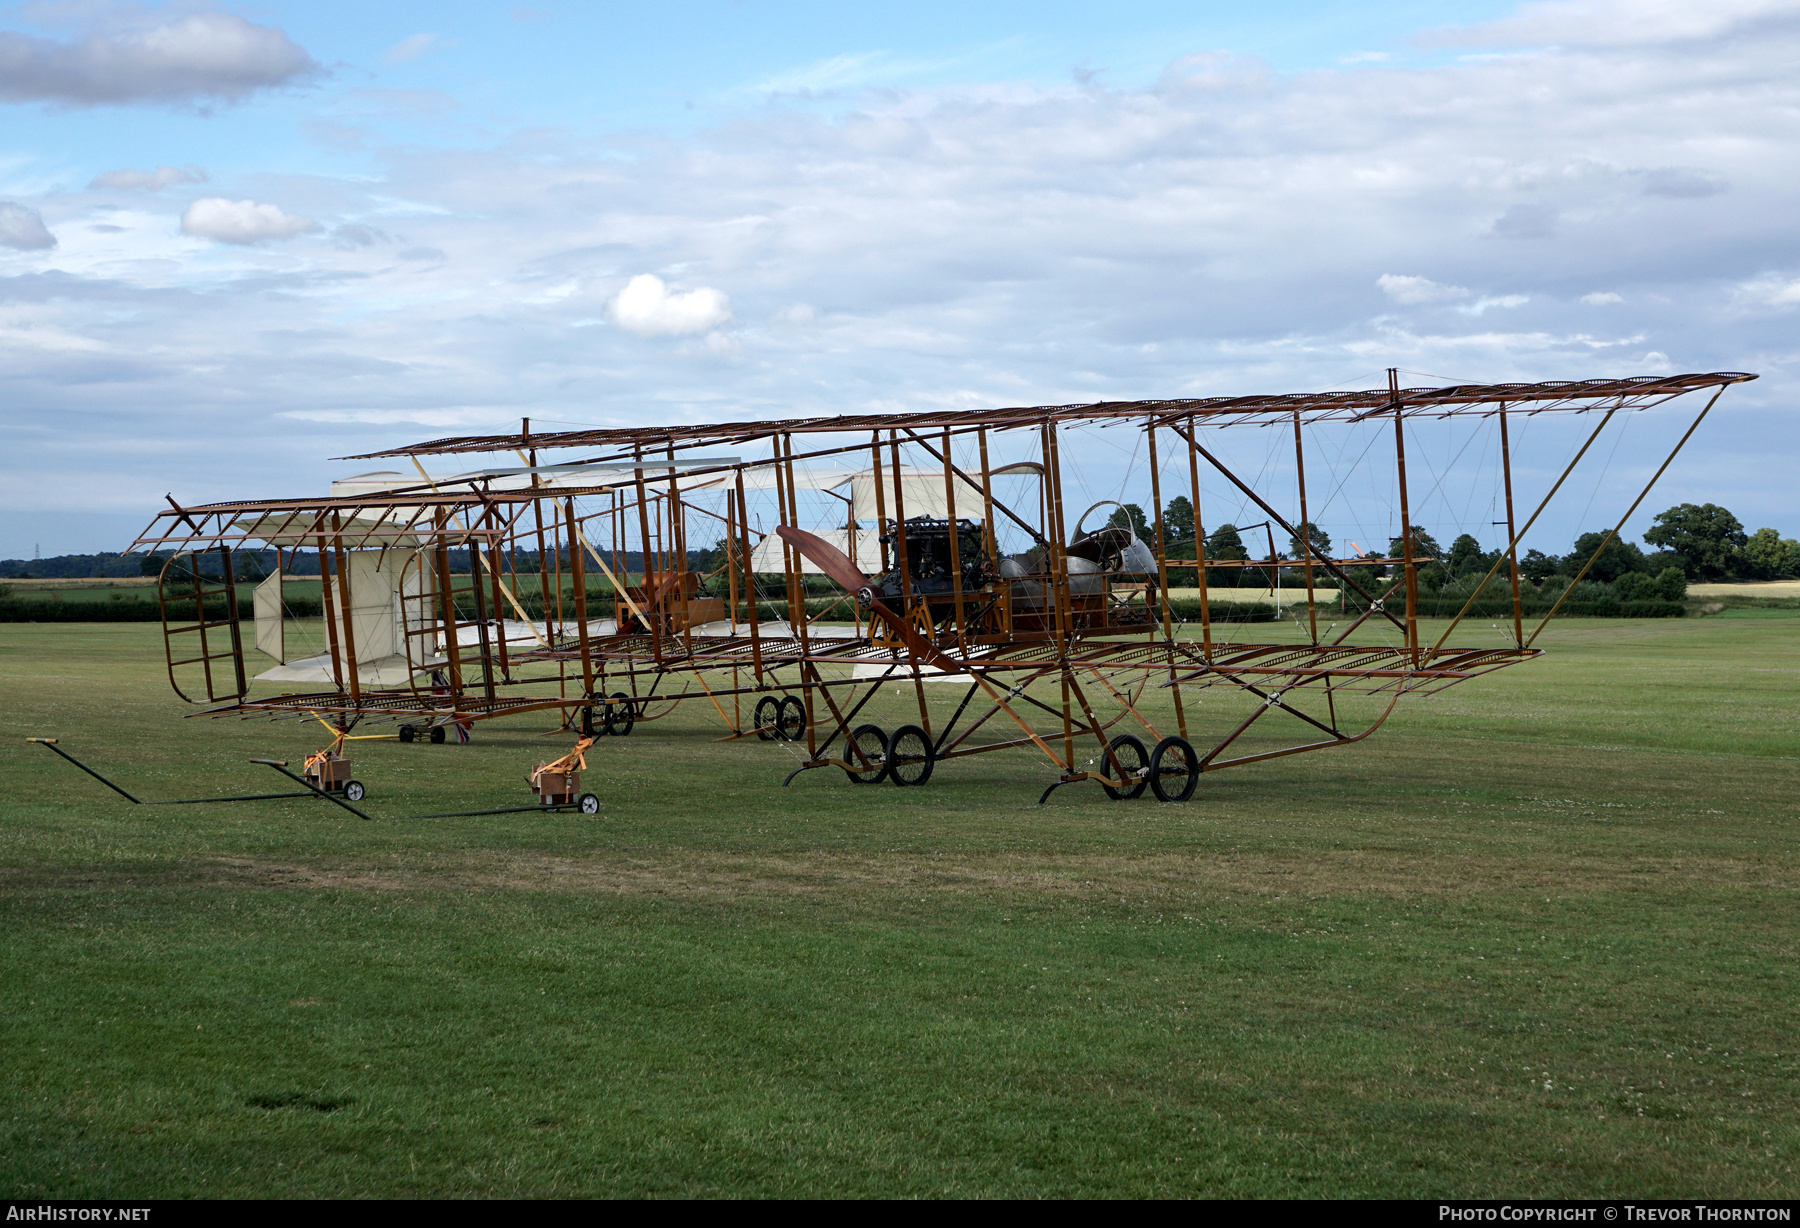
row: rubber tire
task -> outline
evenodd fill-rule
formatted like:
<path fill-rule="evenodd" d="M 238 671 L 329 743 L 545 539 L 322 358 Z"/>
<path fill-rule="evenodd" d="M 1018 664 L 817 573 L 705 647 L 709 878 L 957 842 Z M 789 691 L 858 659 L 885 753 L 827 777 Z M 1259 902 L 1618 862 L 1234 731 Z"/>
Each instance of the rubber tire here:
<path fill-rule="evenodd" d="M 443 726 L 433 726 L 429 733 L 429 742 L 433 744 L 443 744 L 446 740 L 446 734 Z"/>
<path fill-rule="evenodd" d="M 888 777 L 889 769 L 886 756 L 888 736 L 879 726 L 872 724 L 863 724 L 851 732 L 850 741 L 867 756 L 879 759 L 880 767 L 875 771 L 847 771 L 847 776 L 852 783 L 863 784 L 879 784 Z M 858 762 L 848 745 L 844 755 L 845 761 L 851 763 Z M 872 735 L 866 742 L 864 735 Z"/>
<path fill-rule="evenodd" d="M 782 699 L 778 712 L 777 736 L 779 740 L 794 741 L 804 740 L 808 723 L 805 705 L 798 697 L 790 695 Z"/>
<path fill-rule="evenodd" d="M 346 800 L 352 802 L 360 802 L 366 794 L 365 786 L 360 782 L 353 779 L 345 783 L 342 790 L 343 795 Z"/>
<path fill-rule="evenodd" d="M 605 729 L 609 735 L 621 737 L 629 736 L 634 726 L 637 714 L 627 695 L 623 691 L 613 693 L 606 710 Z"/>
<path fill-rule="evenodd" d="M 412 743 L 416 737 L 416 731 L 414 727 L 410 725 L 403 725 L 399 727 L 397 736 L 399 741 L 403 743 Z"/>
<path fill-rule="evenodd" d="M 1141 797 L 1148 783 L 1148 768 L 1150 764 L 1150 754 L 1141 739 L 1129 734 L 1123 734 L 1114 738 L 1109 745 L 1114 754 L 1128 774 L 1133 771 L 1144 773 L 1137 776 L 1135 786 L 1121 789 L 1108 785 L 1102 785 L 1108 797 L 1114 800 L 1132 800 Z M 1103 761 L 1109 773 L 1113 766 L 1110 757 Z M 1130 752 L 1135 752 L 1135 763 L 1131 762 L 1134 755 Z"/>
<path fill-rule="evenodd" d="M 1193 795 L 1200 774 L 1198 757 L 1193 747 L 1181 737 L 1172 736 L 1161 739 L 1151 754 L 1149 779 L 1152 790 L 1158 799 L 1165 802 L 1185 802 Z M 1172 753 L 1178 755 L 1184 760 L 1185 775 L 1173 778 L 1181 781 L 1180 787 L 1175 789 L 1165 788 L 1161 774 L 1164 757 Z"/>
<path fill-rule="evenodd" d="M 580 794 L 576 799 L 576 807 L 578 812 L 584 815 L 594 815 L 599 813 L 600 805 L 599 798 L 594 793 L 589 792 Z"/>
<path fill-rule="evenodd" d="M 915 787 L 927 784 L 935 765 L 935 756 L 931 739 L 922 728 L 916 725 L 904 725 L 897 728 L 889 735 L 887 743 L 887 762 L 888 778 L 898 787 Z M 903 773 L 903 764 L 905 772 L 917 771 L 916 778 L 908 779 Z M 922 770 L 916 768 L 922 757 Z"/>
<path fill-rule="evenodd" d="M 595 707 L 591 705 L 580 708 L 580 732 L 584 737 L 597 738 L 609 735 L 611 731 L 604 723 L 604 713 L 600 723 L 596 725 L 595 714 Z"/>
<path fill-rule="evenodd" d="M 753 724 L 759 739 L 765 741 L 776 740 L 778 736 L 776 731 L 781 701 L 777 696 L 765 696 L 756 703 L 753 715 Z"/>

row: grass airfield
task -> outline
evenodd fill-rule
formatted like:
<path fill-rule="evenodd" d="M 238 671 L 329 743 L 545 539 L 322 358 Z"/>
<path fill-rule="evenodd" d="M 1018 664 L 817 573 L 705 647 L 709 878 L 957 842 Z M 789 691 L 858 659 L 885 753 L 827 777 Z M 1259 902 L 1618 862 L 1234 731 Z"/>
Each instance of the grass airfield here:
<path fill-rule="evenodd" d="M 47 735 L 143 797 L 172 798 L 285 787 L 250 756 L 298 759 L 324 739 L 296 722 L 185 721 L 163 675 L 158 628 L 144 624 L 0 624 L 0 901 L 7 1097 L 0 1113 L 0 1182 L 12 1198 L 254 1196 L 1796 1196 L 1799 725 L 1795 613 L 1739 609 L 1706 619 L 1558 622 L 1539 642 L 1551 655 L 1411 704 L 1362 745 L 1207 775 L 1189 805 L 1109 801 L 1093 786 L 1072 786 L 1035 805 L 1051 771 L 1023 752 L 945 763 L 924 789 L 852 786 L 828 769 L 780 787 L 796 748 L 715 741 L 719 721 L 705 702 L 594 748 L 585 785 L 603 794 L 602 814 L 363 823 L 321 802 L 134 808 L 24 737 Z M 359 743 L 354 754 L 376 816 L 524 803 L 524 771 L 568 747 L 541 719 L 478 726 L 471 745 Z"/>

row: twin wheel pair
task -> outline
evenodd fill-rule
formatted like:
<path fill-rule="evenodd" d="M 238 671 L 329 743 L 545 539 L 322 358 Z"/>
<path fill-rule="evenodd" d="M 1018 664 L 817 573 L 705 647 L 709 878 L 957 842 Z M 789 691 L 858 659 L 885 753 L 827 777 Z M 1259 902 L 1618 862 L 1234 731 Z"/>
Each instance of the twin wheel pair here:
<path fill-rule="evenodd" d="M 583 709 L 582 733 L 589 737 L 612 736 L 628 736 L 634 727 L 637 716 L 637 710 L 626 693 L 619 691 L 606 698 L 596 691 L 590 698 L 596 705 Z"/>
<path fill-rule="evenodd" d="M 1143 741 L 1133 735 L 1125 734 L 1114 737 L 1108 746 L 1112 754 L 1095 762 L 1105 776 L 1112 776 L 1114 771 L 1112 760 L 1116 759 L 1123 776 L 1123 788 L 1102 784 L 1107 796 L 1115 800 L 1129 800 L 1141 797 L 1148 786 L 1159 800 L 1166 802 L 1184 802 L 1190 799 L 1196 787 L 1201 768 L 1198 756 L 1191 744 L 1181 737 L 1171 736 L 1161 739 L 1152 750 L 1147 750 Z"/>
<path fill-rule="evenodd" d="M 844 755 L 847 776 L 854 783 L 874 784 L 887 780 L 898 786 L 924 785 L 929 779 L 935 764 L 935 746 L 929 734 L 917 725 L 903 725 L 890 734 L 874 724 L 865 724 L 851 731 Z M 753 723 L 760 740 L 800 741 L 805 735 L 807 724 L 805 707 L 797 696 L 763 696 L 754 709 Z"/>

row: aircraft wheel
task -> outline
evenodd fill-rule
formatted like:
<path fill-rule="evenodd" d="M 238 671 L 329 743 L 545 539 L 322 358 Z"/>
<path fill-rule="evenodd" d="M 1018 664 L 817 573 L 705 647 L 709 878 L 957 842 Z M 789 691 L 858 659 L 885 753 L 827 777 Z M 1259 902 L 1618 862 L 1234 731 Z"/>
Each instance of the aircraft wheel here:
<path fill-rule="evenodd" d="M 759 739 L 764 741 L 775 740 L 778 735 L 776 729 L 778 722 L 781 701 L 775 696 L 764 696 L 757 704 L 754 710 L 753 723 Z"/>
<path fill-rule="evenodd" d="M 799 698 L 794 696 L 787 696 L 780 702 L 777 719 L 777 735 L 780 740 L 797 741 L 804 739 L 807 724 L 807 718 L 805 706 Z"/>
<path fill-rule="evenodd" d="M 635 725 L 636 713 L 625 692 L 615 692 L 607 704 L 604 726 L 607 733 L 616 736 L 628 736 Z"/>
<path fill-rule="evenodd" d="M 1109 775 L 1112 769 L 1111 758 L 1116 758 L 1124 774 L 1124 782 L 1128 786 L 1122 789 L 1103 784 L 1105 794 L 1114 800 L 1131 800 L 1140 797 L 1146 789 L 1150 756 L 1143 742 L 1133 735 L 1125 734 L 1114 738 L 1110 744 L 1112 757 L 1103 761 Z"/>
<path fill-rule="evenodd" d="M 350 780 L 343 787 L 343 795 L 349 802 L 359 802 L 365 797 L 365 787 L 360 781 Z"/>
<path fill-rule="evenodd" d="M 600 808 L 600 802 L 596 794 L 590 793 L 581 793 L 576 800 L 576 805 L 578 812 L 584 815 L 593 815 L 598 813 Z"/>
<path fill-rule="evenodd" d="M 857 764 L 865 761 L 874 766 L 867 770 L 846 772 L 852 783 L 877 784 L 887 778 L 889 771 L 887 760 L 887 734 L 880 727 L 873 724 L 866 724 L 856 728 L 849 736 L 850 745 L 846 747 L 845 758 L 846 762 Z"/>
<path fill-rule="evenodd" d="M 1200 772 L 1199 758 L 1191 744 L 1180 737 L 1170 736 L 1161 740 L 1155 747 L 1150 760 L 1149 782 L 1156 797 L 1163 802 L 1185 802 L 1193 795 Z"/>
<path fill-rule="evenodd" d="M 886 752 L 888 777 L 897 786 L 906 787 L 923 785 L 930 779 L 935 763 L 932 741 L 923 729 L 915 725 L 906 725 L 895 729 L 888 739 Z"/>
<path fill-rule="evenodd" d="M 398 740 L 403 743 L 410 743 L 415 740 L 417 732 L 412 725 L 401 725 L 398 731 Z"/>
<path fill-rule="evenodd" d="M 429 733 L 429 741 L 433 744 L 443 744 L 446 739 L 445 730 L 443 726 L 433 726 Z"/>

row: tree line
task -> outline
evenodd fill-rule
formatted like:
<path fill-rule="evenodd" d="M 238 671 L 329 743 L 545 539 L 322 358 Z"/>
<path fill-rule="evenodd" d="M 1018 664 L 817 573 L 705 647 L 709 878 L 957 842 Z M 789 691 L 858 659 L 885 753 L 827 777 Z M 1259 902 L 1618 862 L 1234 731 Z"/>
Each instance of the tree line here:
<path fill-rule="evenodd" d="M 1642 537 L 1651 550 L 1599 530 L 1580 534 L 1566 554 L 1552 555 L 1533 548 L 1520 557 L 1520 574 L 1538 590 L 1581 577 L 1582 583 L 1604 586 L 1620 599 L 1681 599 L 1687 583 L 1800 578 L 1800 542 L 1766 526 L 1750 533 L 1736 516 L 1720 505 L 1683 503 L 1659 513 Z M 1502 547 L 1485 550 L 1472 534 L 1458 534 L 1446 549 L 1425 527 L 1414 525 L 1412 532 L 1421 585 L 1428 592 L 1487 574 L 1500 559 Z M 1208 560 L 1273 563 L 1289 570 L 1305 551 L 1300 535 L 1259 525 L 1247 543 L 1248 528 L 1225 522 L 1204 536 Z M 1161 518 L 1167 555 L 1193 557 L 1196 532 L 1192 504 L 1178 495 L 1166 504 Z M 1209 570 L 1208 587 L 1269 587 L 1274 566 Z M 1131 528 L 1141 539 L 1154 544 L 1155 532 L 1140 504 L 1127 503 L 1111 517 L 1110 524 Z M 1316 525 L 1304 523 L 1295 527 L 1306 536 L 1314 557 L 1332 557 L 1332 537 Z M 1387 542 L 1385 556 L 1366 551 L 1354 558 L 1402 558 L 1406 542 L 1397 535 Z M 1199 582 L 1193 569 L 1170 568 L 1171 587 L 1194 587 Z M 1393 567 L 1373 567 L 1375 577 L 1386 576 Z M 1263 537 L 1263 549 L 1255 550 L 1256 536 Z M 1268 548 L 1271 540 L 1278 546 L 1272 559 Z M 1503 566 L 1495 576 L 1506 579 Z"/>
<path fill-rule="evenodd" d="M 1683 583 L 1800 578 L 1800 542 L 1766 526 L 1749 533 L 1737 517 L 1720 505 L 1683 503 L 1659 513 L 1642 538 L 1652 550 L 1596 530 L 1579 535 L 1566 554 L 1552 555 L 1533 548 L 1520 557 L 1521 575 L 1535 586 L 1585 573 L 1584 582 L 1631 589 L 1644 583 L 1625 578 L 1638 575 L 1668 591 L 1664 575 L 1673 569 Z M 67 554 L 45 559 L 0 561 L 0 579 L 117 577 L 160 574 L 167 554 Z M 1209 560 L 1270 563 L 1291 568 L 1304 553 L 1300 536 L 1264 526 L 1239 526 L 1225 522 L 1205 535 L 1206 554 Z M 1433 591 L 1448 583 L 1486 573 L 1500 557 L 1500 548 L 1485 550 L 1471 534 L 1457 535 L 1446 550 L 1426 528 L 1414 525 L 1414 555 L 1421 560 L 1420 583 Z M 1178 495 L 1163 508 L 1162 525 L 1168 555 L 1194 557 L 1195 519 L 1189 499 Z M 1271 566 L 1209 570 L 1208 587 L 1267 587 L 1273 582 Z M 241 581 L 257 581 L 275 567 L 274 550 L 234 552 L 234 576 Z M 1110 524 L 1127 527 L 1153 546 L 1156 533 L 1140 504 L 1127 503 L 1111 517 Z M 317 555 L 309 552 L 288 552 L 283 564 L 289 575 L 318 575 Z M 1297 526 L 1307 535 L 1314 557 L 1332 557 L 1333 538 L 1315 524 Z M 710 550 L 690 551 L 690 566 L 705 573 L 724 562 L 723 542 Z M 1199 581 L 1193 568 L 1170 568 L 1171 587 L 1196 587 Z M 524 573 L 537 571 L 537 554 L 521 552 L 508 563 Z M 458 575 L 468 572 L 467 551 L 452 550 L 449 565 Z M 1386 543 L 1386 556 L 1363 553 L 1364 558 L 1402 556 L 1404 543 L 1396 536 Z M 627 571 L 642 571 L 642 556 L 634 551 L 618 560 Z M 552 563 L 568 571 L 566 552 L 558 552 Z M 1270 559 L 1271 538 L 1278 549 Z"/>

